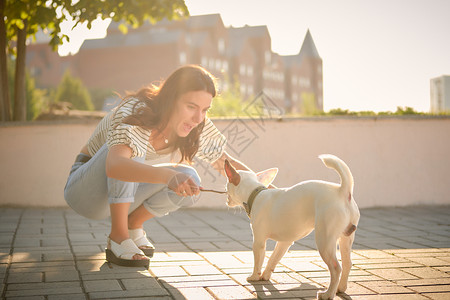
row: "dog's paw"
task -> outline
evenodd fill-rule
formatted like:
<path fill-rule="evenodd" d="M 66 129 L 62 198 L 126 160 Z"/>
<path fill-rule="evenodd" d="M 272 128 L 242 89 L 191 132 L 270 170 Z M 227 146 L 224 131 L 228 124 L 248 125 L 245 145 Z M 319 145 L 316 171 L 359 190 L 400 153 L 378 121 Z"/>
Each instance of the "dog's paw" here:
<path fill-rule="evenodd" d="M 347 289 L 347 283 L 344 284 L 340 283 L 337 290 L 337 293 L 344 293 Z"/>
<path fill-rule="evenodd" d="M 317 295 L 317 299 L 322 300 L 333 300 L 334 298 L 334 296 L 329 294 L 328 291 L 324 291 L 326 292 L 318 292 Z"/>
<path fill-rule="evenodd" d="M 259 274 L 252 274 L 251 276 L 247 277 L 247 281 L 249 282 L 254 281 L 260 281 L 261 279 L 261 275 Z"/>
<path fill-rule="evenodd" d="M 267 271 L 263 272 L 263 273 L 260 280 L 265 281 L 269 281 L 272 274 L 272 272 L 265 272 Z"/>

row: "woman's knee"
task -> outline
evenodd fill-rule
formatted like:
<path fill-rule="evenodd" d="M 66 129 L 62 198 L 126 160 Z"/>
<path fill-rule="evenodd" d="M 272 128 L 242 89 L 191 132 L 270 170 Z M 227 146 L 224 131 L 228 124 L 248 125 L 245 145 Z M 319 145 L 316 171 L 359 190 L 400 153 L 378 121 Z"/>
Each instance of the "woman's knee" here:
<path fill-rule="evenodd" d="M 176 171 L 184 173 L 192 177 L 192 178 L 197 185 L 200 185 L 201 181 L 201 179 L 195 168 L 185 165 L 176 165 L 178 166 L 174 166 L 174 168 Z"/>

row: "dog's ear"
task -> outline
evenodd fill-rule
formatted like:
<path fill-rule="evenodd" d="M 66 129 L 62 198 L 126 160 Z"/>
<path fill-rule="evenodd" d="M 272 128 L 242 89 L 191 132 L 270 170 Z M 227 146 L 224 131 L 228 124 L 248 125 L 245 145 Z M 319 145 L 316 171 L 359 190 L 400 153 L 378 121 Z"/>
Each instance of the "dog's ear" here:
<path fill-rule="evenodd" d="M 230 164 L 228 160 L 226 158 L 225 162 L 224 169 L 230 183 L 231 183 L 236 186 L 240 183 L 240 176 L 234 167 Z"/>
<path fill-rule="evenodd" d="M 272 168 L 270 169 L 269 169 L 259 172 L 256 174 L 259 182 L 263 184 L 267 187 L 272 183 L 276 176 L 278 172 L 278 168 Z"/>

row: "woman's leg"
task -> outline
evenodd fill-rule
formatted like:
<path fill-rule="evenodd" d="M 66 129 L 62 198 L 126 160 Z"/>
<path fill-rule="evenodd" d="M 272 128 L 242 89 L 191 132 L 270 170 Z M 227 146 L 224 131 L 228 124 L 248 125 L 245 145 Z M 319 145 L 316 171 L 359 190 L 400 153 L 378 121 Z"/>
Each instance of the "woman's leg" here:
<path fill-rule="evenodd" d="M 140 183 L 135 194 L 135 202 L 131 204 L 129 220 L 130 220 L 129 225 L 130 229 L 141 228 L 145 221 L 153 217 L 160 217 L 179 209 L 181 207 L 186 207 L 191 206 L 198 200 L 198 196 L 179 196 L 165 185 L 161 184 Z M 201 182 L 201 181 L 199 176 L 195 169 L 189 166 L 184 165 L 166 164 L 159 165 L 154 165 L 160 167 L 167 167 L 187 174 L 191 176 L 198 186 Z"/>
<path fill-rule="evenodd" d="M 143 226 L 144 222 L 154 217 L 154 215 L 149 212 L 143 205 L 140 205 L 139 207 L 129 214 L 128 219 L 128 229 L 134 229 L 143 228 Z"/>
<path fill-rule="evenodd" d="M 111 218 L 111 231 L 109 236 L 111 240 L 112 240 L 118 244 L 122 243 L 125 240 L 129 239 L 128 226 L 128 214 L 130 203 L 117 203 L 113 204 L 110 204 Z M 139 254 L 135 254 L 133 257 L 134 260 L 141 259 L 148 259 L 143 255 Z"/>
<path fill-rule="evenodd" d="M 85 163 L 79 162 L 75 162 L 70 172 L 64 191 L 64 196 L 67 203 L 74 211 L 83 216 L 90 219 L 106 219 L 110 214 L 108 202 L 108 194 L 107 179 L 105 169 L 105 163 L 108 150 L 106 145 L 105 145 L 99 149 L 96 154 Z"/>

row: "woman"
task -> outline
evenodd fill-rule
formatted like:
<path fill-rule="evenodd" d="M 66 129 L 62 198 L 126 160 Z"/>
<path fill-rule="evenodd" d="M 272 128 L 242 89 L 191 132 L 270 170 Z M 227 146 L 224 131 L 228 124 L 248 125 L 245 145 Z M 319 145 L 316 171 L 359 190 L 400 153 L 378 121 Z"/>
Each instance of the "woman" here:
<path fill-rule="evenodd" d="M 147 266 L 154 251 L 153 245 L 149 242 L 143 229 L 143 223 L 153 217 L 163 216 L 182 207 L 192 205 L 200 191 L 200 179 L 194 168 L 184 164 L 172 164 L 152 165 L 151 161 L 166 155 L 180 155 L 180 162 L 192 163 L 194 157 L 204 160 L 221 171 L 227 158 L 236 169 L 248 169 L 245 165 L 229 156 L 225 151 L 226 139 L 206 116 L 216 94 L 215 82 L 212 75 L 204 69 L 198 66 L 189 65 L 180 68 L 170 75 L 160 87 L 148 87 L 126 97 L 119 106 L 103 118 L 86 144 L 81 150 L 72 167 L 65 189 L 65 200 L 78 213 L 88 218 L 95 219 L 111 218 L 111 230 L 107 242 L 106 257 L 107 261 L 124 266 Z"/>

